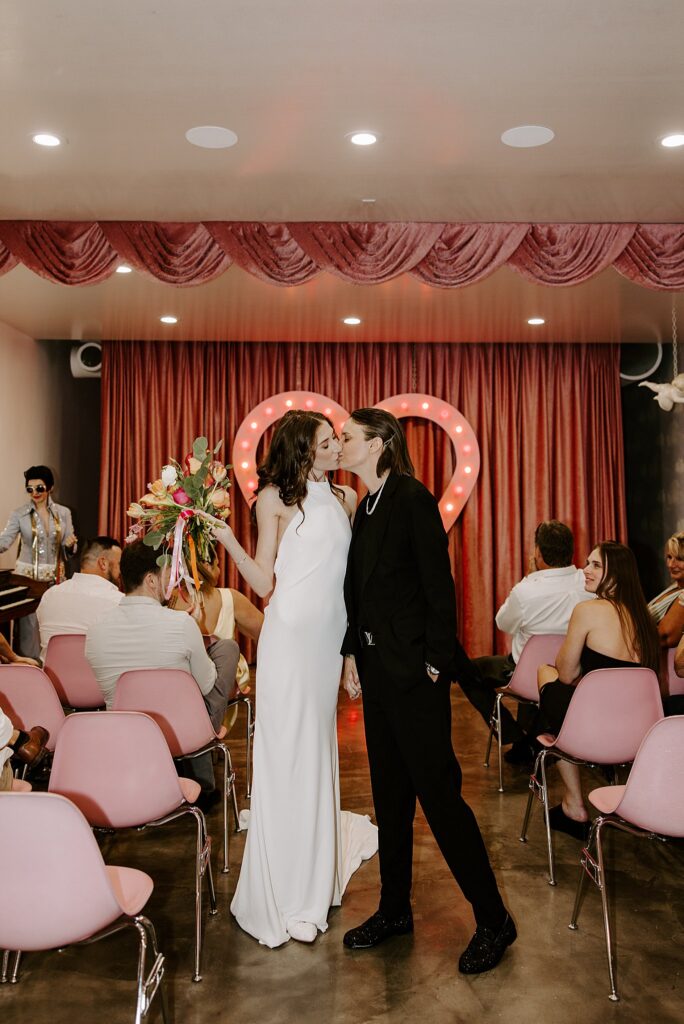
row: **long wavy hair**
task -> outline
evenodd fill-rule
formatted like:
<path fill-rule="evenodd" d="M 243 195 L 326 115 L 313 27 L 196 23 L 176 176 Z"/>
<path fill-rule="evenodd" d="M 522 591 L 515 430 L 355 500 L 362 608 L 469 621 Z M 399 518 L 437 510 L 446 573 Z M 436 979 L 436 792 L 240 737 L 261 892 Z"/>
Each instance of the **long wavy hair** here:
<path fill-rule="evenodd" d="M 307 494 L 307 481 L 315 460 L 317 431 L 322 424 L 327 423 L 335 432 L 331 420 L 322 413 L 292 409 L 288 411 L 277 423 L 269 448 L 257 471 L 259 481 L 255 492 L 256 496 L 268 485 L 276 486 L 281 500 L 287 506 L 295 505 L 303 512 L 302 504 Z M 330 483 L 333 493 L 340 499 L 344 498 L 344 491 Z"/>
<path fill-rule="evenodd" d="M 637 654 L 642 665 L 652 669 L 658 674 L 660 670 L 660 644 L 656 626 L 649 612 L 639 579 L 635 556 L 629 548 L 617 542 L 610 540 L 596 544 L 603 564 L 603 576 L 596 590 L 596 597 L 609 601 L 618 613 L 623 637 L 628 646 L 632 646 Z"/>
<path fill-rule="evenodd" d="M 383 448 L 376 467 L 377 476 L 381 476 L 388 470 L 398 475 L 415 476 L 415 470 L 409 454 L 404 432 L 397 418 L 387 411 L 375 408 L 364 408 L 353 411 L 350 418 L 363 428 L 364 438 L 369 441 L 378 436 L 383 441 Z"/>

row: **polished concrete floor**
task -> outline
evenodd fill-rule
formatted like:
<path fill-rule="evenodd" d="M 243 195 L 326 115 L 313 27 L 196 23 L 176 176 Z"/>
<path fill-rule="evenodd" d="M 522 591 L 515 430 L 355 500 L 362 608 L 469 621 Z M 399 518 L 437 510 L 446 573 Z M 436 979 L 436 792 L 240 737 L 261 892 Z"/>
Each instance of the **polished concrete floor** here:
<path fill-rule="evenodd" d="M 267 950 L 241 931 L 228 913 L 244 844 L 244 834 L 232 836 L 229 875 L 216 874 L 220 914 L 206 921 L 202 983 L 191 982 L 193 938 L 192 836 L 188 822 L 149 833 L 109 838 L 102 844 L 106 861 L 141 868 L 153 877 L 156 887 L 147 907 L 167 959 L 166 981 L 172 1018 L 178 1024 L 286 1024 L 376 1024 L 408 1020 L 423 1024 L 499 1021 L 516 1024 L 538 1021 L 565 1024 L 617 1021 L 681 1022 L 684 1018 L 684 845 L 661 845 L 619 834 L 608 845 L 616 912 L 620 1003 L 609 1002 L 599 892 L 588 887 L 578 932 L 567 930 L 577 875 L 579 843 L 562 835 L 555 837 L 559 885 L 552 889 L 545 879 L 545 851 L 539 806 L 535 807 L 527 846 L 517 840 L 527 792 L 527 777 L 523 770 L 506 767 L 504 795 L 497 792 L 494 768 L 482 768 L 486 732 L 482 722 L 454 687 L 454 743 L 464 770 L 464 793 L 477 813 L 505 898 L 517 922 L 519 938 L 496 970 L 472 979 L 457 973 L 457 957 L 474 930 L 471 914 L 449 874 L 420 813 L 416 825 L 414 869 L 415 935 L 390 940 L 375 950 L 353 953 L 342 948 L 342 934 L 377 909 L 377 858 L 363 865 L 351 881 L 342 906 L 330 912 L 328 931 L 311 946 L 291 942 L 278 950 Z M 91 947 L 24 956 L 20 984 L 0 986 L 0 1023 L 132 1022 L 134 1007 L 135 939 L 125 932 Z M 372 812 L 361 708 L 340 697 L 339 727 L 343 808 Z M 240 718 L 230 743 L 240 780 L 244 780 L 244 746 Z M 213 810 L 208 821 L 215 838 L 214 864 L 219 851 L 220 813 Z M 605 783 L 587 773 L 587 788 Z M 161 1020 L 156 1006 L 148 1019 Z"/>

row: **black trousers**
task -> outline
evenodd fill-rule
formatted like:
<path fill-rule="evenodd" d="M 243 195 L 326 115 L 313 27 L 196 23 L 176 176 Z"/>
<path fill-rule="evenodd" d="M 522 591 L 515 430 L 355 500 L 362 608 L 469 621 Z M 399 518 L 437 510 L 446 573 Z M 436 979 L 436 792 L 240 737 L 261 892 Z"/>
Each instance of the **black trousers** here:
<path fill-rule="evenodd" d="M 408 693 L 400 691 L 384 669 L 376 647 L 364 648 L 358 667 L 363 691 L 364 718 L 373 796 L 379 833 L 379 861 L 381 880 L 380 910 L 389 917 L 399 917 L 409 910 L 412 877 L 413 824 L 417 797 L 440 849 L 455 879 L 472 907 L 478 924 L 499 928 L 506 913 L 475 816 L 461 794 L 461 770 L 452 746 L 451 729 L 450 681 L 442 678 L 433 684 L 426 673 Z"/>

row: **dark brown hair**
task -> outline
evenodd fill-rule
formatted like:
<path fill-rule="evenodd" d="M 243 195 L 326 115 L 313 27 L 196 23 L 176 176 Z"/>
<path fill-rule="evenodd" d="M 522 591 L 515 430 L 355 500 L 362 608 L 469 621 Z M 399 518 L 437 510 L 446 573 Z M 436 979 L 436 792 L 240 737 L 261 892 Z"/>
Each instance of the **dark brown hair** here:
<path fill-rule="evenodd" d="M 396 417 L 387 411 L 375 408 L 364 408 L 353 411 L 350 418 L 363 428 L 365 440 L 371 440 L 377 436 L 383 441 L 383 448 L 376 467 L 377 476 L 382 476 L 387 470 L 399 475 L 415 476 L 415 470 L 409 454 L 404 431 Z"/>
<path fill-rule="evenodd" d="M 124 593 L 129 594 L 140 586 L 148 573 L 159 574 L 161 569 L 157 562 L 159 549 L 146 545 L 141 538 L 123 547 L 120 569 Z"/>
<path fill-rule="evenodd" d="M 549 567 L 566 567 L 571 565 L 574 551 L 574 543 L 572 531 L 566 524 L 556 520 L 549 520 L 539 524 L 535 532 L 535 545 L 538 547 L 544 561 Z"/>
<path fill-rule="evenodd" d="M 618 613 L 625 642 L 633 646 L 642 666 L 653 669 L 658 674 L 660 670 L 660 644 L 656 626 L 648 610 L 639 579 L 635 556 L 629 548 L 617 542 L 610 540 L 596 544 L 603 564 L 603 576 L 596 590 L 596 597 L 612 603 Z"/>
<path fill-rule="evenodd" d="M 286 506 L 296 505 L 300 510 L 307 493 L 307 480 L 315 460 L 317 431 L 322 424 L 326 423 L 334 429 L 332 422 L 322 413 L 299 410 L 289 410 L 278 422 L 266 455 L 257 469 L 259 479 L 256 494 L 269 485 L 277 487 L 280 498 Z M 331 488 L 338 499 L 343 497 L 343 491 L 331 483 Z"/>

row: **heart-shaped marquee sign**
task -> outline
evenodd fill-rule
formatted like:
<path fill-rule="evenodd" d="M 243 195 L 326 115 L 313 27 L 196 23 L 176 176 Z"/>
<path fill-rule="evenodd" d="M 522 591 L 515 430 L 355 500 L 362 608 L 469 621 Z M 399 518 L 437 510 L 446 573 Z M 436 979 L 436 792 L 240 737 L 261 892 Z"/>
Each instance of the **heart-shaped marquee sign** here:
<path fill-rule="evenodd" d="M 480 469 L 480 455 L 478 442 L 472 426 L 455 407 L 434 396 L 424 394 L 408 393 L 394 396 L 376 403 L 375 407 L 390 412 L 398 418 L 411 417 L 428 419 L 444 429 L 452 442 L 456 468 L 439 502 L 439 508 L 444 526 L 447 531 L 454 525 L 474 488 Z M 235 436 L 232 455 L 235 477 L 244 498 L 249 503 L 257 486 L 256 461 L 258 445 L 265 431 L 290 409 L 301 409 L 324 413 L 332 422 L 339 433 L 349 414 L 344 408 L 324 395 L 308 391 L 286 391 L 270 397 L 253 408 L 241 424 Z"/>

